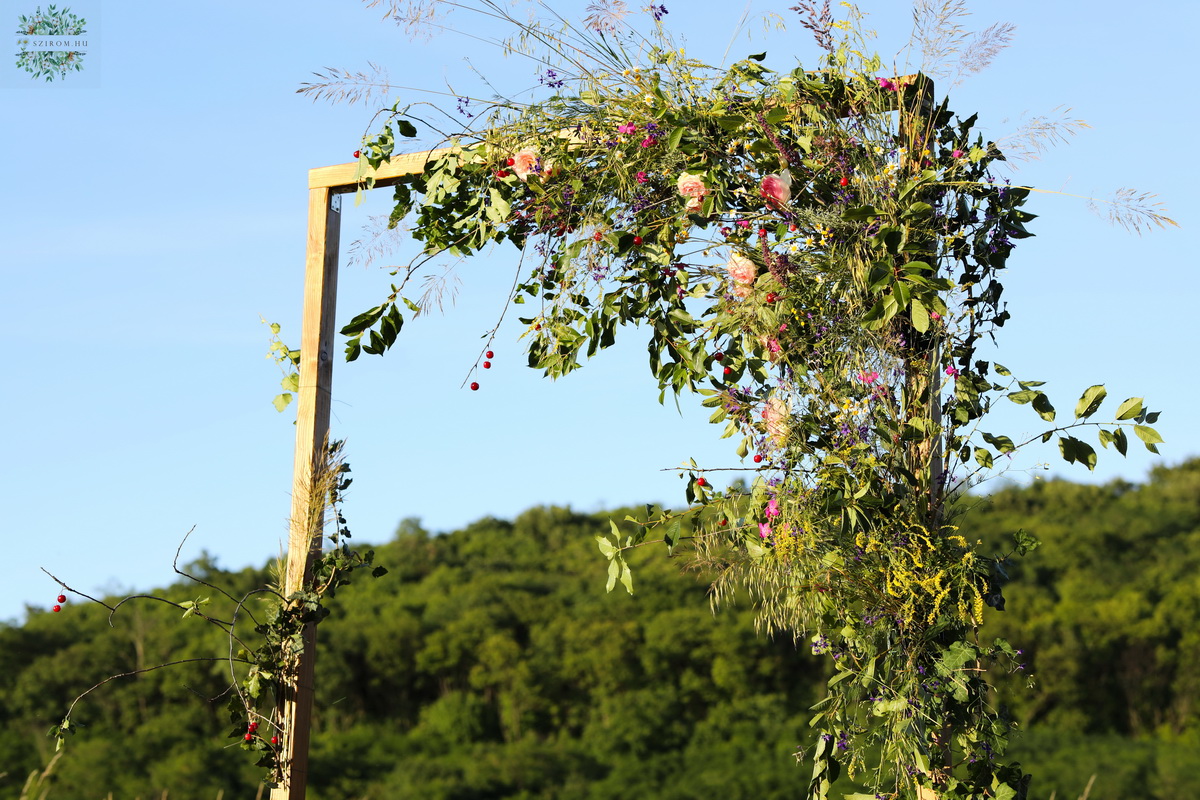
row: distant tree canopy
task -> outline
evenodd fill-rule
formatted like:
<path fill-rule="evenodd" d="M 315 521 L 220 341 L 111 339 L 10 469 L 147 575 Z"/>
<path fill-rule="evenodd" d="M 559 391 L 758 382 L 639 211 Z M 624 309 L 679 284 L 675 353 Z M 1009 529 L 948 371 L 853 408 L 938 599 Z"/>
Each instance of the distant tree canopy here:
<path fill-rule="evenodd" d="M 827 676 L 804 642 L 755 636 L 748 603 L 711 614 L 703 575 L 683 573 L 661 557 L 642 558 L 636 596 L 603 593 L 604 564 L 593 537 L 608 530 L 608 515 L 538 507 L 509 522 L 487 518 L 457 532 L 435 536 L 408 519 L 376 556 L 391 574 L 339 592 L 332 610 L 343 622 L 322 632 L 310 797 L 319 798 L 787 798 L 796 796 L 809 777 L 793 760 Z M 1154 471 L 1146 484 L 1081 485 L 1055 480 L 966 500 L 981 506 L 963 519 L 962 535 L 1002 552 L 1012 532 L 1023 527 L 1044 545 L 1013 569 L 1010 610 L 997 615 L 996 631 L 1025 651 L 1025 671 L 996 677 L 1016 719 L 1033 727 L 1017 744 L 1016 755 L 1035 776 L 1033 797 L 1077 797 L 1096 773 L 1090 799 L 1200 797 L 1200 460 Z M 158 797 L 167 789 L 172 800 L 253 797 L 259 773 L 235 747 L 225 708 L 228 664 L 186 664 L 111 682 L 85 698 L 75 715 L 85 725 L 52 772 L 49 798 Z M 0 627 L 0 798 L 18 798 L 28 773 L 43 767 L 54 753 L 46 732 L 76 695 L 111 674 L 216 652 L 220 633 L 161 604 L 140 600 L 122 607 L 109 629 L 106 609 L 75 603 L 58 615 L 32 609 L 26 625 Z M 203 557 L 188 571 L 241 592 L 265 582 L 265 570 L 224 571 Z M 195 598 L 202 587 L 180 582 L 158 592 L 176 600 Z"/>

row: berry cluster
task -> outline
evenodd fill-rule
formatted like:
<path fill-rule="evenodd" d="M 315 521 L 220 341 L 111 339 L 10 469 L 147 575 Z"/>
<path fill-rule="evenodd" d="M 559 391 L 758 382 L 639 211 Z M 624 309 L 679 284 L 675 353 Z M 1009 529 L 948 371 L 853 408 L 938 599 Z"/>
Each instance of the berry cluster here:
<path fill-rule="evenodd" d="M 485 369 L 491 369 L 492 364 L 490 359 L 494 358 L 494 351 L 490 350 L 487 350 L 484 355 L 486 360 L 482 361 L 482 367 Z M 480 387 L 479 382 L 471 382 L 468 387 L 473 391 L 478 391 Z"/>
<path fill-rule="evenodd" d="M 56 599 L 57 603 L 52 607 L 52 611 L 56 613 L 60 612 L 63 609 L 61 604 L 66 602 L 67 598 L 64 594 L 59 594 Z"/>

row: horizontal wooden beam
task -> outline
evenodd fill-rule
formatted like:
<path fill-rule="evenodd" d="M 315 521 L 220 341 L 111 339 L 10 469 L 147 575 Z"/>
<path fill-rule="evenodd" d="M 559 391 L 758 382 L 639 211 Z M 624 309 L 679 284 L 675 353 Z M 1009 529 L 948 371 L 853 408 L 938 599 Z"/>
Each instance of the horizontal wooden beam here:
<path fill-rule="evenodd" d="M 373 172 L 369 170 L 361 177 L 373 176 L 375 180 L 374 187 L 381 187 L 395 184 L 402 176 L 421 173 L 427 163 L 453 151 L 454 148 L 440 148 L 432 150 L 393 156 L 391 160 L 382 164 Z M 356 191 L 359 185 L 358 162 L 341 164 L 309 169 L 309 190 L 324 188 L 335 194 L 340 194 Z"/>

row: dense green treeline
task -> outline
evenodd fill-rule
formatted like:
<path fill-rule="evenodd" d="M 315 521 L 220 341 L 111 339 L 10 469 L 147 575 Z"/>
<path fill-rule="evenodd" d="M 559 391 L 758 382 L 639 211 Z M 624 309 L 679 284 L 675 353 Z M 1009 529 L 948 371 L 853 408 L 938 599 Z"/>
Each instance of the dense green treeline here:
<path fill-rule="evenodd" d="M 583 515 L 560 509 L 532 509 L 511 522 L 487 519 L 452 534 L 434 536 L 407 520 L 376 557 L 391 573 L 341 590 L 319 635 L 318 694 L 310 793 L 311 798 L 797 798 L 809 776 L 792 754 L 808 741 L 808 708 L 819 698 L 827 669 L 804 645 L 757 636 L 746 604 L 711 614 L 704 579 L 650 546 L 635 559 L 636 596 L 603 593 L 604 564 L 592 537 L 607 530 L 609 514 Z M 1035 774 L 1034 797 L 1075 798 L 1095 773 L 1090 799 L 1200 797 L 1200 460 L 1155 471 L 1146 485 L 1084 486 L 1057 480 L 965 501 L 978 506 L 959 522 L 964 535 L 1000 552 L 1019 527 L 1042 539 L 1043 547 L 1012 565 L 1005 612 L 989 612 L 990 636 L 1005 636 L 1026 652 L 1026 670 L 998 678 L 1014 717 L 1033 728 L 1017 741 L 1018 756 Z M 258 775 L 227 722 L 229 664 L 219 660 L 187 663 L 109 682 L 83 700 L 74 716 L 88 726 L 71 739 L 52 773 L 49 799 L 158 797 L 168 788 L 171 800 L 254 797 Z M 60 614 L 33 612 L 24 626 L 0 626 L 0 796 L 17 799 L 27 775 L 50 761 L 54 742 L 45 736 L 74 696 L 111 674 L 229 652 L 221 630 L 145 598 L 122 606 L 109 627 L 105 608 L 73 602 Z M 265 571 L 226 572 L 203 558 L 186 570 L 240 597 L 266 581 Z M 212 596 L 209 613 L 228 616 L 233 607 L 206 588 L 183 581 L 156 592 L 177 601 Z"/>

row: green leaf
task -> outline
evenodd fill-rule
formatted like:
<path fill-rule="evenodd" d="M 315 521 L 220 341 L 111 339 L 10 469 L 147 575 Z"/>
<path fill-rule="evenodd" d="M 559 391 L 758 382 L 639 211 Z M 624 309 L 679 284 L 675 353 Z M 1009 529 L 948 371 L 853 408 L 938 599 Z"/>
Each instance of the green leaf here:
<path fill-rule="evenodd" d="M 608 574 L 608 579 L 606 585 L 606 592 L 611 593 L 615 586 L 621 570 L 621 565 L 618 559 L 613 558 L 609 561 Z"/>
<path fill-rule="evenodd" d="M 1143 398 L 1137 397 L 1131 397 L 1126 400 L 1118 407 L 1115 419 L 1118 421 L 1128 420 L 1136 417 L 1142 413 Z"/>
<path fill-rule="evenodd" d="M 1038 396 L 1039 392 L 1028 389 L 1010 393 L 1007 395 L 1008 399 L 1017 404 L 1028 404 Z"/>
<path fill-rule="evenodd" d="M 293 399 L 293 395 L 290 393 L 281 393 L 273 398 L 272 403 L 278 412 L 283 412 Z"/>
<path fill-rule="evenodd" d="M 913 327 L 919 332 L 923 333 L 927 331 L 930 323 L 930 319 L 928 311 L 918 298 L 914 297 L 911 302 L 911 318 Z"/>
<path fill-rule="evenodd" d="M 633 586 L 632 572 L 628 565 L 622 558 L 620 561 L 622 569 L 620 579 L 627 591 L 631 595 L 634 593 Z"/>
<path fill-rule="evenodd" d="M 1097 411 L 1100 405 L 1105 398 L 1107 393 L 1104 385 L 1093 385 L 1084 391 L 1077 404 L 1075 410 L 1075 418 L 1077 419 L 1089 417 Z"/>
<path fill-rule="evenodd" d="M 1005 367 L 999 364 L 993 364 L 994 371 L 998 374 L 1005 377 L 1011 376 L 1011 372 Z"/>
<path fill-rule="evenodd" d="M 1090 470 L 1094 470 L 1097 460 L 1096 453 L 1090 445 L 1074 437 L 1068 436 L 1059 436 L 1059 443 L 1060 454 L 1069 463 L 1083 463 Z"/>
<path fill-rule="evenodd" d="M 1126 433 L 1123 428 L 1119 428 L 1114 431 L 1114 445 L 1120 454 L 1123 456 L 1127 455 L 1128 441 Z"/>
<path fill-rule="evenodd" d="M 1034 409 L 1042 419 L 1048 422 L 1053 422 L 1055 418 L 1055 409 L 1051 404 L 1048 397 L 1043 393 L 1037 392 L 1032 403 Z"/>
<path fill-rule="evenodd" d="M 1151 427 L 1143 425 L 1134 425 L 1134 431 L 1138 438 L 1142 440 L 1152 452 L 1158 452 L 1151 446 L 1160 443 L 1164 443 L 1164 441 L 1155 429 Z"/>
<path fill-rule="evenodd" d="M 595 537 L 599 550 L 607 559 L 612 560 L 617 553 L 615 546 L 605 537 L 597 534 Z M 616 526 L 610 519 L 610 523 L 616 534 Z"/>
<path fill-rule="evenodd" d="M 895 713 L 903 711 L 909 707 L 909 703 L 907 699 L 903 697 L 898 697 L 890 700 L 882 701 L 875 703 L 871 713 L 876 716 L 881 716 L 887 713 Z"/>
<path fill-rule="evenodd" d="M 993 458 L 991 453 L 983 447 L 976 447 L 974 450 L 975 461 L 981 466 L 985 468 L 992 468 L 993 464 Z"/>
<path fill-rule="evenodd" d="M 683 126 L 676 126 L 668 137 L 666 144 L 668 150 L 675 150 L 678 148 L 685 130 Z"/>
<path fill-rule="evenodd" d="M 987 433 L 983 433 L 982 438 L 1000 453 L 1008 453 L 1016 451 L 1016 447 L 1011 438 L 1002 435 L 997 436 Z"/>

